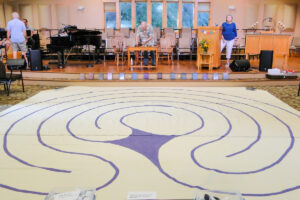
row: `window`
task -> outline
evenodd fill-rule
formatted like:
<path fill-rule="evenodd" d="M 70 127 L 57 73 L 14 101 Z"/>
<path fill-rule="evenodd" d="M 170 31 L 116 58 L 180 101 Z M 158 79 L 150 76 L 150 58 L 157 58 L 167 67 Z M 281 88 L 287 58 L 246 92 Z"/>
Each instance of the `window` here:
<path fill-rule="evenodd" d="M 106 28 L 116 28 L 116 4 L 114 3 L 105 3 L 104 6 L 105 18 L 105 22 Z"/>
<path fill-rule="evenodd" d="M 120 3 L 121 17 L 121 28 L 130 28 L 131 26 L 131 3 L 126 2 L 122 2 Z"/>
<path fill-rule="evenodd" d="M 151 3 L 151 19 L 152 17 L 151 22 L 153 27 L 157 27 L 162 28 L 162 18 L 163 8 L 163 4 L 161 3 Z"/>
<path fill-rule="evenodd" d="M 192 3 L 183 3 L 182 6 L 182 27 L 185 28 L 193 28 L 193 16 L 194 4 Z"/>
<path fill-rule="evenodd" d="M 207 26 L 209 25 L 210 11 L 210 4 L 208 3 L 199 3 L 198 6 L 198 23 L 197 21 L 198 26 Z"/>
<path fill-rule="evenodd" d="M 136 5 L 136 27 L 139 27 L 142 21 L 147 21 L 147 3 L 143 2 L 137 2 Z"/>
<path fill-rule="evenodd" d="M 177 28 L 178 22 L 178 3 L 167 3 L 167 27 Z"/>

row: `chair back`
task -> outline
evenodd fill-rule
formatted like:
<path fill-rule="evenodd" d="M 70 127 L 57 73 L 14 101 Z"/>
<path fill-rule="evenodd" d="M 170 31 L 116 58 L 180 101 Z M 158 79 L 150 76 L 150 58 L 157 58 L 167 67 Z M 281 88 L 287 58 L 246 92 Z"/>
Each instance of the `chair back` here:
<path fill-rule="evenodd" d="M 125 40 L 125 42 L 124 46 L 127 47 L 134 47 L 136 44 L 136 38 L 132 37 L 128 38 Z"/>
<path fill-rule="evenodd" d="M 107 28 L 106 27 L 105 32 L 107 35 L 107 37 L 111 37 L 114 36 L 114 29 L 112 28 Z"/>
<path fill-rule="evenodd" d="M 10 70 L 17 70 L 24 69 L 26 68 L 25 64 L 25 60 L 23 59 L 7 59 L 6 65 L 7 63 L 7 69 Z"/>
<path fill-rule="evenodd" d="M 291 46 L 300 47 L 300 37 L 294 37 L 292 41 Z"/>
<path fill-rule="evenodd" d="M 119 51 L 123 50 L 124 46 L 124 38 L 122 37 L 115 37 L 113 38 L 112 38 L 111 42 L 114 49 Z"/>
<path fill-rule="evenodd" d="M 188 49 L 191 47 L 191 38 L 187 37 L 182 37 L 184 38 L 179 38 L 178 45 L 179 48 L 183 48 Z"/>
<path fill-rule="evenodd" d="M 130 35 L 130 29 L 128 28 L 121 28 L 120 31 L 123 35 L 124 37 L 128 38 Z"/>
<path fill-rule="evenodd" d="M 159 41 L 161 36 L 161 32 L 160 28 L 155 27 L 154 29 L 153 27 L 154 32 L 155 38 L 154 38 L 157 43 Z"/>
<path fill-rule="evenodd" d="M 174 33 L 174 29 L 172 28 L 165 28 L 164 31 L 165 34 L 172 33 Z"/>
<path fill-rule="evenodd" d="M 175 46 L 176 44 L 176 37 L 175 32 L 171 33 L 167 33 L 165 36 L 165 39 L 168 39 L 171 43 L 172 46 Z"/>
<path fill-rule="evenodd" d="M 165 53 L 173 51 L 172 50 L 172 46 L 173 48 L 172 41 L 168 38 L 161 38 L 160 41 L 160 51 Z"/>
<path fill-rule="evenodd" d="M 0 62 L 0 79 L 6 79 L 6 69 L 4 64 L 1 60 Z"/>

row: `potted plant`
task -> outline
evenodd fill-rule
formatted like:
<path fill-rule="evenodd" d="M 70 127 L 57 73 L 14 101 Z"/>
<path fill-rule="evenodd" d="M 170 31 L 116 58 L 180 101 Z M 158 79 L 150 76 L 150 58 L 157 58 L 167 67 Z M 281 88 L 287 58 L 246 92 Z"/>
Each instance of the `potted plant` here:
<path fill-rule="evenodd" d="M 209 44 L 207 40 L 208 39 L 203 39 L 199 42 L 199 46 L 205 54 L 206 53 L 207 53 L 209 48 Z"/>

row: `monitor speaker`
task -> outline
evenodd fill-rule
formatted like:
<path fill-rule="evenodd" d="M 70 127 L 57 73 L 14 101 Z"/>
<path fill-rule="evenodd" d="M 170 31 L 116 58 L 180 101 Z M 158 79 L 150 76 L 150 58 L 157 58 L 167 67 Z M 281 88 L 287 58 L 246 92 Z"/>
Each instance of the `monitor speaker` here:
<path fill-rule="evenodd" d="M 32 71 L 36 71 L 43 70 L 42 57 L 42 55 L 41 50 L 31 50 L 30 49 L 29 54 L 30 67 Z"/>
<path fill-rule="evenodd" d="M 250 63 L 249 60 L 234 60 L 230 65 L 231 70 L 234 72 L 245 72 L 249 71 L 250 67 Z"/>
<path fill-rule="evenodd" d="M 268 51 L 262 50 L 260 53 L 259 72 L 260 71 L 268 71 L 268 69 L 272 69 L 273 61 L 273 51 Z"/>

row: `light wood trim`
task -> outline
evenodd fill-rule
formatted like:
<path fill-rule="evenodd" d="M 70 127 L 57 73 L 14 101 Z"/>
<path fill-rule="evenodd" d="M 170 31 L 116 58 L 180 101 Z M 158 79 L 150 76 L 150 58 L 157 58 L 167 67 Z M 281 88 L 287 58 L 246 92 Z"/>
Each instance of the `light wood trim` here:
<path fill-rule="evenodd" d="M 131 0 L 131 18 L 132 28 L 133 30 L 136 26 L 136 5 L 135 0 Z"/>
<path fill-rule="evenodd" d="M 151 0 L 147 0 L 147 24 L 152 24 L 151 15 Z"/>
<path fill-rule="evenodd" d="M 182 0 L 179 0 L 178 5 L 178 29 L 181 29 L 182 27 L 182 2 L 183 4 Z"/>
<path fill-rule="evenodd" d="M 194 14 L 193 27 L 195 30 L 198 26 L 197 20 L 198 18 L 198 0 L 195 0 L 194 3 Z"/>
<path fill-rule="evenodd" d="M 120 1 L 118 0 L 116 2 L 116 28 L 119 29 L 120 29 L 121 25 L 121 21 L 120 10 Z"/>
<path fill-rule="evenodd" d="M 212 7 L 213 7 L 214 0 L 210 0 L 210 5 L 209 18 L 209 26 L 212 26 L 212 20 L 213 14 L 212 9 L 213 11 Z"/>
<path fill-rule="evenodd" d="M 105 19 L 104 8 L 104 4 L 103 0 L 101 0 L 100 3 L 100 10 L 101 8 L 100 16 L 102 19 L 102 26 L 99 28 L 104 29 L 105 29 Z"/>
<path fill-rule="evenodd" d="M 166 28 L 167 26 L 167 0 L 163 0 L 163 7 L 162 22 L 162 28 Z"/>

